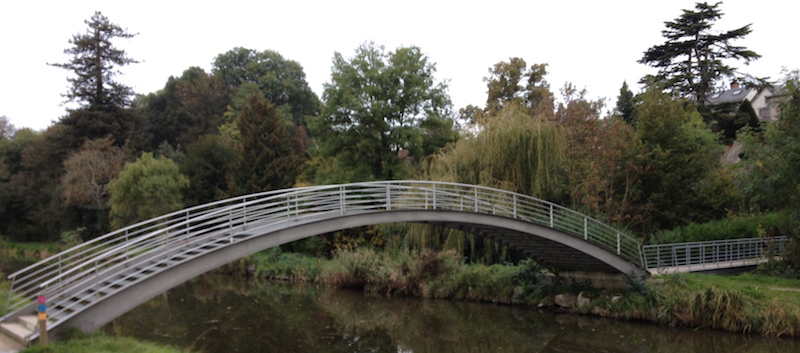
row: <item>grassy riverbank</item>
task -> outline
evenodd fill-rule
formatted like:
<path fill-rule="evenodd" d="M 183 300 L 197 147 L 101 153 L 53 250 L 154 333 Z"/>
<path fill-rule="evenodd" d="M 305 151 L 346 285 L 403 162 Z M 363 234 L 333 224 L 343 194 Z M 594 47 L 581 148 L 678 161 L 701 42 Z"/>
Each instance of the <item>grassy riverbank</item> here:
<path fill-rule="evenodd" d="M 56 243 L 26 243 L 18 242 L 0 241 L 0 258 L 6 260 L 26 262 L 35 262 L 57 253 L 63 249 L 63 245 Z"/>
<path fill-rule="evenodd" d="M 516 266 L 465 264 L 453 253 L 423 252 L 419 254 L 404 252 L 391 255 L 370 250 L 342 251 L 334 259 L 328 260 L 274 251 L 257 254 L 238 265 L 257 277 L 308 282 L 317 282 L 339 287 L 359 288 L 369 293 L 384 295 L 400 295 L 527 305 L 621 319 L 647 321 L 665 325 L 710 328 L 738 332 L 751 332 L 777 337 L 781 336 L 800 337 L 800 281 L 750 274 L 726 277 L 711 275 L 690 274 L 651 278 L 647 281 L 631 279 L 625 289 L 616 291 L 591 289 L 580 285 L 563 283 L 546 274 L 533 263 L 526 262 Z M 557 305 L 556 295 L 575 298 L 580 292 L 582 299 L 571 305 Z"/>
<path fill-rule="evenodd" d="M 84 337 L 70 339 L 45 345 L 39 345 L 30 347 L 21 351 L 20 353 L 62 353 L 66 352 L 95 353 L 181 353 L 182 351 L 174 348 L 150 343 L 135 339 L 126 337 L 112 337 L 101 334 L 94 334 Z"/>
<path fill-rule="evenodd" d="M 640 292 L 629 293 L 626 297 L 615 304 L 598 302 L 602 309 L 607 309 L 606 316 L 649 321 L 674 326 L 678 325 L 719 329 L 735 332 L 749 332 L 778 337 L 784 336 L 793 337 L 800 337 L 800 281 L 750 274 L 726 277 L 713 275 L 687 274 L 652 279 L 645 289 Z"/>

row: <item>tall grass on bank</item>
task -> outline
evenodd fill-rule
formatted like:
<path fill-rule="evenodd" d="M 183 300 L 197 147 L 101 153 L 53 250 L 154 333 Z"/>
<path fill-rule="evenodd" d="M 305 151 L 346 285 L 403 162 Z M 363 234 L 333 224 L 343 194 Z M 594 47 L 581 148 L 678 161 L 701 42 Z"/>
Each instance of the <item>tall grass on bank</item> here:
<path fill-rule="evenodd" d="M 623 300 L 614 303 L 606 302 L 603 307 L 609 312 L 607 316 L 648 321 L 674 326 L 702 327 L 744 333 L 757 333 L 776 337 L 785 336 L 796 337 L 800 336 L 800 291 L 800 282 L 757 275 L 745 275 L 730 277 L 724 277 L 712 275 L 689 274 L 669 276 L 651 283 L 644 293 L 628 293 Z M 772 287 L 776 284 L 782 284 L 790 287 L 780 288 Z"/>

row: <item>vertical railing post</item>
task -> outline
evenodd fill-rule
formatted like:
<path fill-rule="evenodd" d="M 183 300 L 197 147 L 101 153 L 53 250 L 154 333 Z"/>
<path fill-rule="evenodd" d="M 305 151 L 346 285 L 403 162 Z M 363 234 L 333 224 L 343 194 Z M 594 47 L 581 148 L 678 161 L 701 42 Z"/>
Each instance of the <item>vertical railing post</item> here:
<path fill-rule="evenodd" d="M 478 213 L 479 209 L 478 208 L 478 188 L 476 187 L 474 187 L 474 212 L 477 213 Z"/>
<path fill-rule="evenodd" d="M 692 247 L 691 246 L 687 246 L 686 249 L 686 261 L 687 269 L 689 269 L 691 265 L 691 251 Z"/>
<path fill-rule="evenodd" d="M 345 211 L 345 190 L 344 186 L 340 186 L 339 191 L 340 211 L 340 215 L 344 215 Z"/>
<path fill-rule="evenodd" d="M 704 270 L 706 266 L 705 250 L 705 246 L 703 245 L 701 245 L 701 261 L 702 267 Z"/>
<path fill-rule="evenodd" d="M 584 239 L 587 240 L 588 240 L 588 217 L 586 216 L 584 216 Z"/>
<path fill-rule="evenodd" d="M 11 278 L 11 282 L 8 293 L 7 297 L 7 301 L 3 315 L 7 314 L 11 309 L 10 307 L 12 295 L 14 292 L 15 284 L 16 280 L 16 276 Z"/>
<path fill-rule="evenodd" d="M 619 232 L 617 232 L 617 254 L 620 255 L 621 253 L 621 237 Z"/>
<path fill-rule="evenodd" d="M 659 245 L 657 248 L 657 260 L 656 258 L 657 267 L 661 268 L 660 252 L 661 248 Z"/>
<path fill-rule="evenodd" d="M 247 197 L 244 197 L 243 200 L 243 226 L 246 226 L 247 224 Z"/>
<path fill-rule="evenodd" d="M 165 255 L 165 260 L 167 260 L 169 259 L 170 249 L 169 234 L 169 230 L 166 230 L 165 233 L 165 239 L 164 241 L 166 250 Z"/>
<path fill-rule="evenodd" d="M 128 242 L 129 233 L 128 235 L 128 229 L 126 229 L 125 232 L 125 255 L 126 261 L 129 257 L 130 249 Z M 61 274 L 61 265 L 60 256 L 59 259 L 59 274 Z"/>
<path fill-rule="evenodd" d="M 436 188 L 436 184 L 433 184 L 433 192 L 432 190 L 433 196 L 432 194 L 433 202 L 433 209 L 436 210 L 437 208 L 437 197 Z"/>
<path fill-rule="evenodd" d="M 386 187 L 386 209 L 387 211 L 391 211 L 391 186 L 387 184 Z"/>
<path fill-rule="evenodd" d="M 233 218 L 232 211 L 233 213 L 233 208 L 232 208 L 230 209 L 229 210 L 228 222 L 229 224 L 229 243 L 232 243 L 233 241 L 233 237 L 232 224 Z"/>
<path fill-rule="evenodd" d="M 553 228 L 554 226 L 553 206 L 553 204 L 552 203 L 550 204 L 549 205 L 549 215 L 550 227 Z"/>
<path fill-rule="evenodd" d="M 675 248 L 675 246 L 671 246 L 672 256 L 672 263 L 674 267 L 680 266 L 677 260 L 676 246 Z"/>
<path fill-rule="evenodd" d="M 512 193 L 513 213 L 513 218 L 516 219 L 517 217 L 517 196 L 515 192 L 513 195 Z"/>
<path fill-rule="evenodd" d="M 94 264 L 94 277 L 95 295 L 100 298 L 99 287 L 99 280 L 98 276 L 99 268 L 98 264 L 97 259 L 95 259 Z"/>

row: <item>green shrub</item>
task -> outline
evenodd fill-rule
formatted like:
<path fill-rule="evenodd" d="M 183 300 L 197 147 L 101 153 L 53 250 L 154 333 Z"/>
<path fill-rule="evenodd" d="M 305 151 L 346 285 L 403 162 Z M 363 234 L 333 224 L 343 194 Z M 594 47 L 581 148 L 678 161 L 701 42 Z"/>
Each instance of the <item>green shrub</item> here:
<path fill-rule="evenodd" d="M 738 216 L 709 222 L 700 224 L 693 223 L 670 230 L 662 231 L 656 233 L 650 243 L 659 244 L 689 242 L 707 241 L 746 238 L 756 238 L 763 235 L 771 236 L 776 235 L 780 219 L 778 213 L 766 213 L 768 214 Z"/>
<path fill-rule="evenodd" d="M 320 274 L 320 260 L 314 257 L 297 253 L 283 252 L 278 248 L 274 248 L 269 250 L 252 255 L 249 260 L 254 267 L 254 276 L 261 278 L 280 279 L 298 281 L 315 281 Z"/>

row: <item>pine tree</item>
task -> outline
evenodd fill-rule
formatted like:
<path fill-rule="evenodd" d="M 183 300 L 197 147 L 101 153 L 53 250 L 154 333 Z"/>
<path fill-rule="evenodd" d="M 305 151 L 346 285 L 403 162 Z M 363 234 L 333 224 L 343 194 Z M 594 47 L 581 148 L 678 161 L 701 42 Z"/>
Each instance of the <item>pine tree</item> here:
<path fill-rule="evenodd" d="M 620 94 L 618 97 L 616 105 L 616 111 L 619 115 L 627 124 L 632 125 L 635 123 L 635 108 L 634 95 L 632 91 L 628 88 L 627 82 L 623 82 L 623 84 L 620 90 Z"/>
<path fill-rule="evenodd" d="M 138 62 L 126 55 L 125 51 L 118 49 L 113 45 L 112 40 L 116 38 L 132 38 L 137 34 L 131 34 L 117 25 L 112 23 L 103 15 L 97 11 L 90 20 L 85 22 L 89 27 L 86 33 L 74 35 L 69 43 L 74 45 L 63 52 L 73 57 L 68 63 L 50 65 L 73 71 L 76 77 L 67 79 L 71 84 L 68 93 L 64 95 L 69 101 L 77 101 L 83 104 L 84 109 L 112 111 L 116 108 L 123 108 L 129 105 L 133 91 L 130 87 L 117 82 L 112 78 L 120 72 L 115 68 Z"/>
<path fill-rule="evenodd" d="M 665 22 L 666 28 L 661 34 L 667 39 L 664 44 L 650 47 L 639 62 L 660 69 L 655 77 L 656 83 L 663 84 L 666 89 L 677 95 L 695 99 L 698 105 L 704 105 L 706 96 L 722 77 L 750 83 L 765 84 L 765 79 L 755 79 L 741 75 L 735 68 L 722 62 L 727 59 L 743 60 L 748 63 L 759 58 L 760 55 L 741 46 L 734 46 L 732 41 L 743 38 L 751 32 L 750 24 L 730 31 L 718 33 L 712 30 L 712 25 L 724 14 L 719 10 L 720 2 L 710 5 L 704 2 L 696 4 L 695 10 L 683 10 L 683 14 L 674 20 Z"/>
<path fill-rule="evenodd" d="M 115 48 L 111 40 L 117 38 L 132 38 L 136 34 L 131 34 L 111 22 L 98 11 L 85 23 L 89 26 L 86 33 L 74 35 L 70 42 L 73 46 L 63 51 L 73 57 L 68 63 L 50 65 L 70 70 L 74 73 L 74 77 L 68 78 L 70 84 L 68 92 L 63 95 L 68 101 L 79 102 L 80 108 L 70 111 L 59 123 L 69 130 L 68 135 L 74 139 L 70 144 L 72 148 L 78 148 L 85 141 L 111 136 L 117 145 L 127 144 L 134 147 L 143 144 L 143 121 L 138 112 L 128 108 L 131 102 L 131 97 L 134 93 L 131 88 L 114 80 L 114 76 L 119 74 L 118 67 L 137 62 L 127 56 L 125 51 Z"/>

